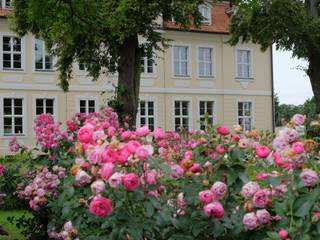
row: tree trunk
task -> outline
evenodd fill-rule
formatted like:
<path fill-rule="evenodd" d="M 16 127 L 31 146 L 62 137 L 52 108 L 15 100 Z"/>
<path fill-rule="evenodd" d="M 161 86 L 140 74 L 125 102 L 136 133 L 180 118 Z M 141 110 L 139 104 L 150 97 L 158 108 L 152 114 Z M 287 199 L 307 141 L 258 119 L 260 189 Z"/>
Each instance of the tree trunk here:
<path fill-rule="evenodd" d="M 320 54 L 314 54 L 314 52 L 310 58 L 309 56 L 309 66 L 307 72 L 308 75 L 310 79 L 312 88 L 314 95 L 316 105 L 316 109 L 317 113 L 320 113 Z"/>
<path fill-rule="evenodd" d="M 136 35 L 126 39 L 120 49 L 120 57 L 118 69 L 119 70 L 118 81 L 117 100 L 120 101 L 120 109 L 118 109 L 119 116 L 121 121 L 124 116 L 129 116 L 129 123 L 130 127 L 134 126 L 136 121 L 136 117 L 138 106 L 139 97 L 140 81 L 140 75 L 141 71 L 140 67 L 141 61 L 141 51 L 139 47 L 138 36 Z"/>

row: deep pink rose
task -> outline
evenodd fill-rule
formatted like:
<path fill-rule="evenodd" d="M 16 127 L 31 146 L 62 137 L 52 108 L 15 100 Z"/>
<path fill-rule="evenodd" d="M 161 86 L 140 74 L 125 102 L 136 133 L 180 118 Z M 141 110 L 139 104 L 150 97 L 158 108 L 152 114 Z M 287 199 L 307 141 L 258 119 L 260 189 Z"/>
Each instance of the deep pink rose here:
<path fill-rule="evenodd" d="M 129 173 L 124 176 L 122 182 L 123 180 L 123 184 L 127 192 L 128 191 L 135 191 L 139 186 L 139 177 L 134 173 Z"/>
<path fill-rule="evenodd" d="M 214 203 L 210 203 L 204 206 L 204 212 L 207 217 L 217 218 L 218 219 L 222 219 L 224 216 L 224 209 L 221 203 L 219 202 L 212 202 Z"/>
<path fill-rule="evenodd" d="M 214 194 L 209 190 L 205 190 L 200 192 L 199 193 L 199 200 L 204 204 L 208 204 L 212 202 L 214 198 Z"/>
<path fill-rule="evenodd" d="M 84 143 L 88 143 L 92 140 L 93 136 L 93 127 L 90 125 L 86 125 L 81 128 L 80 129 L 78 132 L 78 138 L 80 142 Z"/>
<path fill-rule="evenodd" d="M 267 205 L 269 201 L 269 196 L 270 194 L 268 190 L 264 189 L 260 189 L 254 194 L 253 199 L 253 205 L 258 208 L 265 208 Z"/>
<path fill-rule="evenodd" d="M 278 233 L 280 239 L 282 240 L 287 239 L 289 235 L 287 231 L 282 229 L 282 230 L 279 231 L 279 235 Z"/>
<path fill-rule="evenodd" d="M 192 151 L 186 151 L 184 154 L 184 158 L 189 160 L 190 158 L 191 160 L 193 155 Z"/>
<path fill-rule="evenodd" d="M 101 154 L 101 159 L 102 163 L 115 163 L 118 156 L 118 155 L 117 151 L 110 147 L 105 148 Z"/>
<path fill-rule="evenodd" d="M 223 155 L 225 152 L 225 150 L 222 144 L 220 144 L 216 147 L 216 151 L 220 154 Z"/>
<path fill-rule="evenodd" d="M 132 140 L 128 142 L 125 146 L 128 151 L 133 154 L 135 153 L 139 146 L 140 147 L 141 145 L 138 141 Z"/>
<path fill-rule="evenodd" d="M 270 153 L 270 149 L 268 147 L 260 145 L 261 146 L 257 146 L 255 152 L 258 157 L 262 158 L 266 158 L 268 157 Z"/>
<path fill-rule="evenodd" d="M 274 163 L 279 166 L 281 166 L 285 163 L 278 153 L 276 152 L 275 151 L 272 155 L 274 160 Z"/>
<path fill-rule="evenodd" d="M 225 136 L 229 134 L 229 129 L 223 125 L 220 125 L 217 129 L 218 134 L 223 135 L 221 136 Z"/>
<path fill-rule="evenodd" d="M 102 197 L 96 197 L 90 202 L 89 206 L 89 210 L 91 214 L 101 217 L 105 217 L 109 216 L 112 212 L 113 210 L 112 205 L 112 201 L 109 199 Z"/>
<path fill-rule="evenodd" d="M 141 147 L 138 147 L 136 151 L 136 155 L 139 159 L 143 161 L 148 159 L 149 157 L 149 153 L 147 149 L 146 150 L 143 146 L 139 146 Z"/>
<path fill-rule="evenodd" d="M 0 176 L 3 176 L 5 172 L 5 166 L 1 164 L 0 165 Z"/>
<path fill-rule="evenodd" d="M 305 151 L 304 146 L 304 144 L 300 142 L 296 142 L 292 144 L 292 151 L 296 154 L 300 154 L 304 152 Z"/>
<path fill-rule="evenodd" d="M 124 141 L 126 141 L 130 139 L 132 135 L 132 132 L 130 131 L 125 131 L 121 133 L 121 139 Z"/>
<path fill-rule="evenodd" d="M 107 131 L 108 137 L 113 137 L 114 136 L 116 132 L 116 128 L 112 126 L 110 126 Z"/>
<path fill-rule="evenodd" d="M 137 136 L 142 137 L 143 137 L 147 136 L 150 132 L 149 128 L 147 127 L 149 126 L 146 126 L 142 127 L 136 130 L 136 132 Z"/>
<path fill-rule="evenodd" d="M 155 130 L 154 128 L 153 134 L 155 139 L 158 140 L 162 140 L 166 138 L 166 135 L 164 131 L 160 128 L 156 128 Z"/>
<path fill-rule="evenodd" d="M 112 163 L 105 163 L 100 170 L 100 174 L 101 176 L 104 180 L 108 180 L 112 175 L 113 174 L 114 164 Z"/>

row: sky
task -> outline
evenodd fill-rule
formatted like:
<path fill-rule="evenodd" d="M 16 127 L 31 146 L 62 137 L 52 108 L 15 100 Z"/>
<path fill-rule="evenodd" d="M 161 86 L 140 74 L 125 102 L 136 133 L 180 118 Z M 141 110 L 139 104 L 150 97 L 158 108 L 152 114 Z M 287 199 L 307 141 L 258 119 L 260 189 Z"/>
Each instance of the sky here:
<path fill-rule="evenodd" d="M 303 60 L 299 60 L 296 58 L 292 58 L 292 53 L 288 51 L 277 51 L 274 49 L 273 59 L 274 63 L 274 85 L 275 91 L 278 95 L 281 104 L 293 104 L 297 105 L 302 104 L 308 99 L 312 97 L 313 95 L 309 79 L 305 72 L 299 68 L 303 67 L 307 67 L 307 62 Z"/>

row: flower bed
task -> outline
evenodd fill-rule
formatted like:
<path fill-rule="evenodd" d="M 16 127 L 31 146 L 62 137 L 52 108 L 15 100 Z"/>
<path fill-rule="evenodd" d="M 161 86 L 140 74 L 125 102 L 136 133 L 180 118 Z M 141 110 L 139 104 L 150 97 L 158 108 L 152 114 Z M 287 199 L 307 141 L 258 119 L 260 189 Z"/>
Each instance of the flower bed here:
<path fill-rule="evenodd" d="M 292 121 L 275 138 L 271 133 L 255 131 L 242 132 L 240 127 L 236 126 L 233 132 L 222 125 L 216 127 L 208 126 L 208 132 L 196 131 L 184 136 L 174 133 L 166 133 L 160 129 L 156 129 L 152 132 L 146 127 L 131 131 L 119 127 L 117 116 L 111 109 L 105 109 L 101 112 L 88 115 L 78 114 L 72 120 L 67 122 L 67 131 L 63 132 L 50 115 L 42 115 L 37 118 L 35 128 L 37 141 L 46 155 L 41 157 L 43 166 L 29 183 L 19 187 L 16 195 L 29 202 L 30 208 L 47 219 L 46 229 L 49 237 L 55 239 L 174 239 L 316 239 L 320 234 L 319 183 L 318 145 L 312 140 L 302 139 L 297 130 L 304 124 L 304 117 L 296 114 Z M 15 145 L 14 149 L 20 149 Z"/>

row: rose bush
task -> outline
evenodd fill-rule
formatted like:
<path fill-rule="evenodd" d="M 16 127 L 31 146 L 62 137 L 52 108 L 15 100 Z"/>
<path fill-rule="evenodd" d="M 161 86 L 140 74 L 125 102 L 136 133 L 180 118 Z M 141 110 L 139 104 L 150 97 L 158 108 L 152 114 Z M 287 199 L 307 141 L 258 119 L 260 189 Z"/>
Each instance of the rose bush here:
<path fill-rule="evenodd" d="M 158 128 L 151 132 L 146 126 L 135 130 L 124 129 L 119 126 L 117 115 L 107 107 L 99 113 L 85 114 L 78 114 L 71 120 L 67 122 L 67 131 L 63 132 L 50 115 L 40 115 L 36 121 L 36 137 L 45 155 L 40 158 L 44 166 L 37 171 L 35 177 L 17 191 L 19 197 L 29 202 L 31 208 L 37 213 L 45 212 L 48 222 L 45 227 L 50 238 L 61 239 L 139 239 L 287 239 L 316 239 L 320 234 L 320 191 L 318 178 L 319 168 L 318 145 L 311 139 L 304 139 L 295 128 L 303 125 L 304 117 L 298 114 L 275 138 L 271 133 L 255 130 L 244 132 L 236 125 L 233 132 L 224 126 L 208 126 L 208 131 L 195 131 L 182 136 L 176 133 L 167 133 Z"/>

